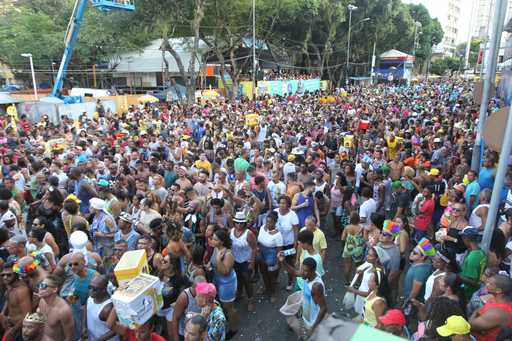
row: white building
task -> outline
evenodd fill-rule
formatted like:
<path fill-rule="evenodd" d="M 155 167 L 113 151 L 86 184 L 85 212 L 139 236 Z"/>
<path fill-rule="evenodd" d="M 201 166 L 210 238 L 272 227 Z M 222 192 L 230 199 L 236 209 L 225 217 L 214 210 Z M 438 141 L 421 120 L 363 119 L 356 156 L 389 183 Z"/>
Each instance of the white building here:
<path fill-rule="evenodd" d="M 115 85 L 119 87 L 135 88 L 154 88 L 163 86 L 163 75 L 165 68 L 164 55 L 160 49 L 162 40 L 158 39 L 153 41 L 141 51 L 123 54 L 111 61 L 109 66 L 112 70 Z M 192 38 L 173 38 L 168 41 L 180 57 L 185 70 L 188 70 L 191 54 L 191 50 Z M 171 78 L 179 78 L 180 76 L 178 65 L 169 52 L 165 52 L 165 57 L 169 65 L 168 71 Z M 199 71 L 201 67 L 204 67 L 202 60 L 202 55 L 207 48 L 204 42 L 200 40 L 198 59 L 195 64 L 195 72 Z"/>
<path fill-rule="evenodd" d="M 496 0 L 473 0 L 477 2 L 476 3 L 474 21 L 472 33 L 473 37 L 485 38 L 489 33 L 488 29 L 491 23 L 491 19 L 494 14 Z M 506 16 L 505 23 L 508 22 L 512 15 L 512 1 L 508 0 Z"/>
<path fill-rule="evenodd" d="M 455 52 L 456 46 L 460 39 L 459 34 L 461 22 L 460 23 L 461 15 L 461 10 L 462 0 L 403 0 L 405 3 L 420 4 L 424 5 L 427 9 L 431 17 L 438 19 L 444 32 L 443 40 L 436 46 L 434 48 L 433 53 L 442 54 L 448 56 L 453 56 Z M 468 2 L 471 0 L 463 0 L 464 2 Z"/>
<path fill-rule="evenodd" d="M 492 33 L 492 21 L 495 11 L 496 0 L 475 0 L 475 12 L 472 32 L 472 36 L 485 40 L 489 40 Z M 509 58 L 510 57 L 505 55 L 511 53 L 506 53 L 505 49 L 507 42 L 510 46 L 510 34 L 506 32 L 503 32 L 500 43 L 500 47 L 498 55 L 498 64 Z M 509 0 L 506 7 L 505 24 L 509 22 L 512 17 L 512 0 Z"/>

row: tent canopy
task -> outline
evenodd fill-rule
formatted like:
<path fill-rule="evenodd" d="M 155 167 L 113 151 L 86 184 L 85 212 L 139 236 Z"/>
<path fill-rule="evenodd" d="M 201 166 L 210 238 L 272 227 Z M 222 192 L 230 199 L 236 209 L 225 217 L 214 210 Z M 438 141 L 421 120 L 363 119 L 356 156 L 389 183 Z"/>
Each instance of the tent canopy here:
<path fill-rule="evenodd" d="M 393 49 L 383 53 L 379 56 L 381 60 L 393 60 L 408 61 L 412 61 L 416 58 L 415 57 L 406 53 Z"/>
<path fill-rule="evenodd" d="M 5 92 L 0 92 L 0 105 L 10 104 L 15 103 L 19 103 L 24 101 L 17 99 L 16 99 L 9 95 L 9 93 Z"/>

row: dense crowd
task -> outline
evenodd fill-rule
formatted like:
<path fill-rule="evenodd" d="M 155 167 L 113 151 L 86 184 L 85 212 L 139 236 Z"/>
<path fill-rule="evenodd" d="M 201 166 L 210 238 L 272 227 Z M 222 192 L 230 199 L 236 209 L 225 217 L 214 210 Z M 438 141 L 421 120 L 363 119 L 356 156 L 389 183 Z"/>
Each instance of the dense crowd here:
<path fill-rule="evenodd" d="M 296 71 L 284 70 L 270 70 L 265 72 L 263 76 L 263 80 L 267 81 L 278 80 L 304 80 L 311 79 L 320 78 L 319 74 L 316 72 L 309 73 Z"/>
<path fill-rule="evenodd" d="M 257 297 L 263 295 L 279 309 L 278 293 L 287 290 L 290 296 L 280 312 L 300 340 L 316 334 L 330 316 L 323 277 L 328 269 L 343 266 L 343 276 L 333 284 L 345 288 L 342 317 L 413 340 L 505 340 L 512 326 L 512 282 L 510 275 L 512 244 L 512 172 L 507 178 L 489 253 L 478 246 L 486 223 L 498 154 L 486 149 L 481 170 L 469 170 L 478 108 L 472 101 L 472 84 L 466 81 L 446 80 L 402 87 L 382 85 L 365 88 L 355 86 L 335 92 L 260 98 L 256 101 L 204 102 L 190 106 L 149 104 L 130 107 L 126 112 L 111 113 L 99 101 L 93 118 L 83 114 L 76 121 L 64 116 L 54 123 L 46 115 L 37 123 L 26 119 L 0 121 L 1 182 L 0 189 L 1 328 L 4 340 L 226 340 L 237 336 L 239 318 L 247 311 L 259 311 Z M 149 272 L 162 282 L 163 306 L 151 319 L 134 329 L 128 329 L 119 319 L 110 295 L 120 286 L 113 271 L 124 253 L 130 250 L 145 250 Z M 342 239 L 343 249 L 328 247 L 327 240 Z M 499 107 L 499 99 L 490 102 L 490 113 Z M 327 253 L 335 254 L 337 263 L 327 263 Z"/>

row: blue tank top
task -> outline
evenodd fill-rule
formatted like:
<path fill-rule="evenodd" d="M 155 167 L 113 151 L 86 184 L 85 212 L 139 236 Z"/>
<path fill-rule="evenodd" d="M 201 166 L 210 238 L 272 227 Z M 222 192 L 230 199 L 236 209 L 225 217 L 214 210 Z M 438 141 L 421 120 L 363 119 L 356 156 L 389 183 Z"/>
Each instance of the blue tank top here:
<path fill-rule="evenodd" d="M 494 182 L 494 169 L 490 169 L 483 167 L 480 171 L 478 178 L 478 182 L 480 186 L 480 189 L 483 190 L 484 188 L 488 188 L 492 190 Z"/>
<path fill-rule="evenodd" d="M 86 277 L 82 278 L 77 275 L 75 275 L 74 282 L 74 293 L 78 298 L 77 302 L 82 306 L 86 304 L 89 296 L 89 285 L 92 279 L 92 278 L 96 271 L 89 269 L 87 269 Z"/>
<path fill-rule="evenodd" d="M 309 216 L 313 215 L 314 213 L 314 201 L 313 194 L 311 194 L 307 196 L 308 202 L 308 206 L 295 210 L 296 213 L 298 217 L 299 223 L 299 228 L 301 228 L 305 226 L 305 219 Z M 301 205 L 302 204 L 306 201 L 306 197 L 304 196 L 302 192 L 301 193 L 300 191 L 298 200 L 297 205 Z"/>
<path fill-rule="evenodd" d="M 80 205 L 80 213 L 84 214 L 88 214 L 90 206 L 90 202 L 89 202 L 92 197 L 92 195 L 85 191 L 81 189 L 82 185 L 84 185 L 88 184 L 87 180 L 83 178 L 80 179 L 80 180 L 75 183 L 75 187 L 74 191 L 76 196 L 81 200 Z"/>
<path fill-rule="evenodd" d="M 223 275 L 218 272 L 217 272 L 216 268 L 217 268 L 216 264 L 217 260 L 217 253 L 219 252 L 215 248 L 213 254 L 211 258 L 211 263 L 212 267 L 214 270 L 214 280 L 218 285 L 222 285 L 231 284 L 232 282 L 236 282 L 237 278 L 234 269 L 231 269 L 230 273 L 227 275 Z"/>

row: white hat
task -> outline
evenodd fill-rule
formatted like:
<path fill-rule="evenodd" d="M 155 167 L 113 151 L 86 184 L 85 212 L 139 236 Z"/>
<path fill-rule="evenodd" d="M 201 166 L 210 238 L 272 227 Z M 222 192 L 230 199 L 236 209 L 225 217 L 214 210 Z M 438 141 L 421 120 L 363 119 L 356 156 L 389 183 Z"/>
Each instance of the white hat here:
<path fill-rule="evenodd" d="M 122 212 L 119 217 L 119 219 L 127 222 L 131 224 L 132 222 L 133 224 L 133 219 L 131 215 L 130 214 L 126 212 Z"/>
<path fill-rule="evenodd" d="M 81 231 L 74 231 L 70 236 L 69 240 L 74 253 L 79 252 L 86 247 L 88 240 L 87 234 L 85 232 Z"/>
<path fill-rule="evenodd" d="M 434 138 L 434 141 L 432 142 L 437 143 L 441 143 L 441 139 L 439 138 Z"/>
<path fill-rule="evenodd" d="M 244 212 L 236 212 L 235 216 L 233 220 L 236 223 L 246 223 L 247 221 L 246 216 Z"/>
<path fill-rule="evenodd" d="M 291 153 L 295 155 L 303 155 L 304 153 L 304 152 L 301 148 L 297 147 L 296 147 L 292 149 Z"/>
<path fill-rule="evenodd" d="M 99 210 L 103 210 L 105 207 L 105 201 L 99 198 L 98 198 L 95 197 L 90 199 L 90 204 L 91 208 Z"/>
<path fill-rule="evenodd" d="M 16 218 L 15 214 L 12 211 L 8 210 L 7 211 L 7 212 L 3 214 L 4 215 L 1 218 L 2 223 L 4 221 L 15 220 Z"/>

